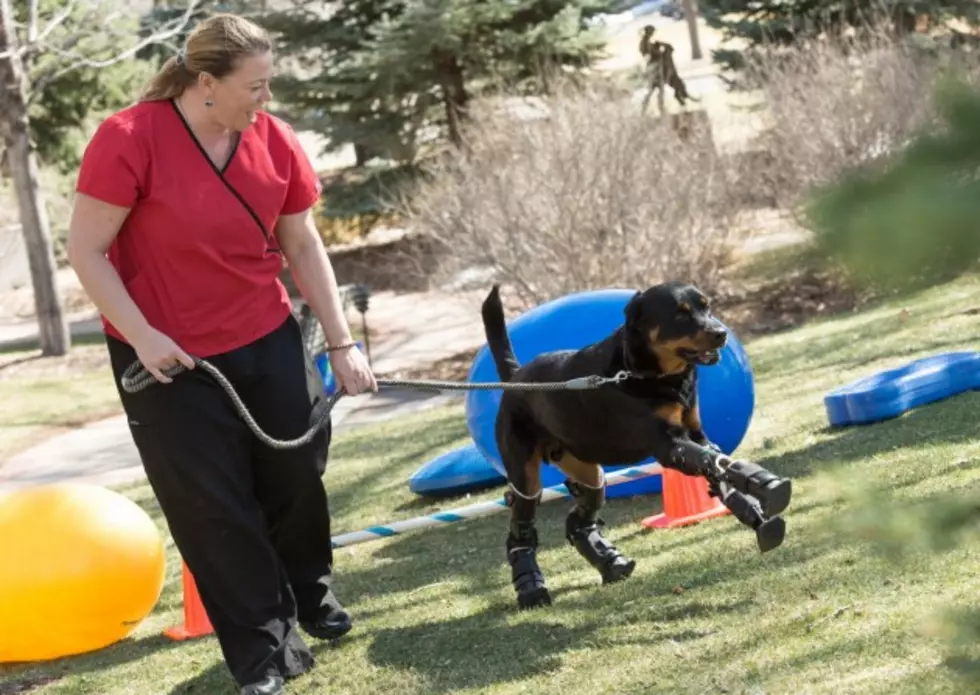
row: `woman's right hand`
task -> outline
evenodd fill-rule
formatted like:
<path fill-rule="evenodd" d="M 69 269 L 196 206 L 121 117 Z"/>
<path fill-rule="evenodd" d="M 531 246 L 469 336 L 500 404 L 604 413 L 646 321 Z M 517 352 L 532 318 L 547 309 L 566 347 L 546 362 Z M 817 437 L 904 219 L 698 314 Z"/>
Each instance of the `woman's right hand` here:
<path fill-rule="evenodd" d="M 193 359 L 185 352 L 169 337 L 150 326 L 146 332 L 133 342 L 133 346 L 142 365 L 161 383 L 166 384 L 171 383 L 172 379 L 164 374 L 162 370 L 181 364 L 188 369 L 194 369 L 195 365 Z"/>

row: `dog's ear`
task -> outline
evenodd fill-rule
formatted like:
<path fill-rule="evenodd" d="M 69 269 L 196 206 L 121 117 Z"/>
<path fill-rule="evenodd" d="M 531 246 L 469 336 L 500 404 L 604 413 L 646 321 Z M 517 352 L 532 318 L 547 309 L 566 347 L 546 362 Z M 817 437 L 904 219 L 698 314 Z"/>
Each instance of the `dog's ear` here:
<path fill-rule="evenodd" d="M 624 313 L 627 326 L 635 325 L 640 319 L 642 315 L 642 305 L 640 298 L 642 293 L 637 291 L 624 308 Z"/>

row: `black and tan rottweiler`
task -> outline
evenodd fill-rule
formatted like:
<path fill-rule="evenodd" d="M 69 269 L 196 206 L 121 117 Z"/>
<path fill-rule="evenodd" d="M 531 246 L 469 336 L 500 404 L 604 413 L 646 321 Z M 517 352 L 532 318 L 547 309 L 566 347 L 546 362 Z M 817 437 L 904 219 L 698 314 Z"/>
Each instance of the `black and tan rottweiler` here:
<path fill-rule="evenodd" d="M 509 482 L 510 526 L 505 547 L 520 608 L 551 604 L 551 598 L 535 555 L 538 544 L 535 515 L 542 488 L 539 470 L 544 460 L 563 470 L 574 504 L 566 519 L 566 537 L 582 557 L 598 570 L 604 583 L 626 579 L 636 566 L 603 536 L 598 515 L 605 502 L 606 485 L 602 465 L 634 465 L 652 457 L 666 467 L 709 478 L 713 495 L 719 496 L 739 520 L 755 529 L 763 552 L 781 544 L 785 527 L 781 518 L 767 519 L 789 505 L 790 483 L 752 463 L 730 461 L 707 439 L 701 425 L 697 400 L 696 365 L 715 365 L 728 338 L 724 325 L 712 315 L 708 298 L 693 285 L 670 281 L 636 293 L 626 306 L 624 323 L 608 337 L 581 349 L 544 353 L 523 366 L 518 363 L 508 335 L 498 285 L 494 286 L 481 309 L 489 348 L 502 382 L 559 382 L 595 375 L 611 377 L 626 371 L 627 379 L 590 390 L 507 390 L 503 392 L 496 423 L 496 439 Z"/>

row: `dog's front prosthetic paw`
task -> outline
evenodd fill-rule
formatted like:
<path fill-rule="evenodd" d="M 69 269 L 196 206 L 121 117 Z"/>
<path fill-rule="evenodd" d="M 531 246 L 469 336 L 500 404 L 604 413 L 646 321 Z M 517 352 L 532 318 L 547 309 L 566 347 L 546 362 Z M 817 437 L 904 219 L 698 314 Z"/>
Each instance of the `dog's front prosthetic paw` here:
<path fill-rule="evenodd" d="M 769 517 L 773 517 L 783 512 L 789 505 L 792 494 L 792 485 L 790 479 L 778 476 L 758 465 L 750 462 L 736 460 L 729 463 L 725 469 L 725 478 L 740 492 L 756 499 L 765 515 Z"/>
<path fill-rule="evenodd" d="M 722 501 L 737 520 L 753 529 L 756 533 L 757 542 L 760 552 L 764 553 L 774 549 L 782 544 L 785 536 L 786 526 L 785 521 L 779 516 L 768 518 L 757 499 L 732 488 L 726 491 L 723 486 Z"/>
<path fill-rule="evenodd" d="M 757 543 L 761 553 L 765 553 L 780 546 L 784 539 L 786 531 L 786 524 L 784 519 L 778 515 L 762 522 L 759 527 L 755 529 L 756 533 Z"/>
<path fill-rule="evenodd" d="M 517 547 L 508 551 L 508 560 L 512 569 L 512 584 L 517 594 L 518 607 L 522 610 L 547 606 L 551 606 L 551 597 L 546 585 L 544 577 L 536 560 L 536 553 L 533 548 L 523 547 Z"/>
<path fill-rule="evenodd" d="M 600 572 L 603 585 L 627 579 L 636 568 L 636 561 L 625 556 L 611 543 L 603 535 L 600 528 L 600 522 L 585 522 L 573 512 L 568 515 L 566 523 L 566 538 L 581 556 Z"/>

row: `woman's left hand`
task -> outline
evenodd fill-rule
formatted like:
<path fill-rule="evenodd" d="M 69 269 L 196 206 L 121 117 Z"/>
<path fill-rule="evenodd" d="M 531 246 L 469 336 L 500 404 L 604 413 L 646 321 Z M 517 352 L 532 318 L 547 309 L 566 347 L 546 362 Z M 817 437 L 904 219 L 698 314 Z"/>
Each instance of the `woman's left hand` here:
<path fill-rule="evenodd" d="M 337 386 L 350 396 L 354 396 L 369 391 L 378 391 L 378 385 L 366 358 L 355 345 L 330 352 L 329 356 L 331 367 L 337 382 Z"/>

